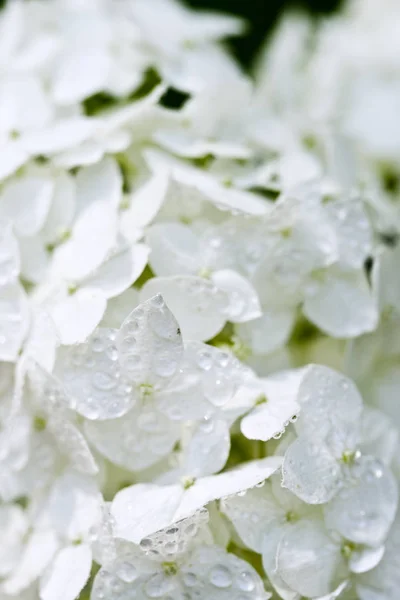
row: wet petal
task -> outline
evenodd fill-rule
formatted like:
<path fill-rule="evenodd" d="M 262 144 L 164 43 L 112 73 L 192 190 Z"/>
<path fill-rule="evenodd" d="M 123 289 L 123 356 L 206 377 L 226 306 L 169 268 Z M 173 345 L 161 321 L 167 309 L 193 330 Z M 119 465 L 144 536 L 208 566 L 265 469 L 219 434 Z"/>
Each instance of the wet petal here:
<path fill-rule="evenodd" d="M 351 478 L 339 493 L 324 509 L 326 523 L 328 527 L 337 531 L 344 537 L 357 543 L 375 546 L 383 543 L 388 534 L 396 513 L 398 502 L 398 488 L 394 477 L 388 468 L 383 465 L 380 461 L 371 457 L 364 457 L 355 463 L 351 472 Z"/>
<path fill-rule="evenodd" d="M 338 275 L 330 275 L 320 284 L 316 284 L 312 292 L 306 297 L 303 307 L 303 311 L 306 317 L 328 335 L 339 338 L 352 338 L 375 329 L 378 322 L 378 312 L 375 300 L 364 279 L 354 277 Z"/>
<path fill-rule="evenodd" d="M 182 569 L 182 578 L 185 590 L 192 595 L 218 600 L 267 600 L 272 596 L 265 591 L 263 583 L 256 570 L 246 562 L 218 547 L 199 547 L 191 556 Z"/>
<path fill-rule="evenodd" d="M 192 340 L 205 341 L 212 338 L 221 331 L 229 317 L 229 303 L 227 295 L 216 286 L 212 281 L 199 277 L 189 276 L 157 277 L 151 279 L 143 286 L 140 295 L 142 301 L 147 299 L 157 294 L 161 294 L 176 317 L 182 330 L 184 340 Z"/>
<path fill-rule="evenodd" d="M 305 502 L 312 504 L 322 504 L 329 501 L 339 490 L 342 476 L 339 464 L 326 446 L 304 437 L 298 437 L 289 447 L 285 454 L 282 467 L 283 485 Z"/>
<path fill-rule="evenodd" d="M 104 421 L 85 421 L 84 430 L 89 442 L 104 456 L 112 463 L 132 471 L 139 471 L 147 468 L 171 452 L 180 435 L 180 428 L 160 413 L 153 410 L 151 406 L 147 407 L 141 406 L 130 411 L 121 418 Z"/>
<path fill-rule="evenodd" d="M 340 580 L 340 574 L 344 567 L 344 561 L 341 555 L 340 546 L 331 540 L 320 522 L 306 521 L 298 523 L 292 527 L 288 528 L 279 545 L 277 556 L 277 571 L 283 579 L 292 589 L 305 596 L 312 597 L 324 596 L 335 590 Z"/>
<path fill-rule="evenodd" d="M 226 498 L 221 501 L 221 508 L 224 514 L 226 514 L 233 524 L 242 541 L 251 549 L 256 552 L 261 553 L 263 545 L 264 538 L 270 536 L 273 527 L 279 525 L 284 515 L 283 511 L 272 494 L 272 488 L 267 481 L 263 487 L 248 490 L 245 495 L 237 495 Z"/>
<path fill-rule="evenodd" d="M 156 295 L 138 306 L 124 321 L 117 336 L 117 345 L 122 369 L 128 378 L 139 386 L 154 386 L 163 387 L 176 372 L 181 360 L 183 349 L 180 326 L 161 295 Z"/>
<path fill-rule="evenodd" d="M 85 544 L 69 546 L 59 551 L 54 560 L 45 573 L 40 582 L 40 596 L 41 600 L 74 600 L 79 595 L 89 578 L 92 564 L 92 554 L 89 546 Z"/>
<path fill-rule="evenodd" d="M 64 347 L 59 350 L 54 372 L 60 379 L 68 396 L 72 399 L 75 410 L 85 417 L 91 420 L 116 418 L 126 413 L 133 405 L 136 399 L 132 385 L 124 375 L 118 360 L 117 340 L 117 330 L 98 328 L 84 344 Z"/>
<path fill-rule="evenodd" d="M 261 316 L 262 312 L 259 299 L 256 291 L 248 280 L 234 271 L 227 269 L 217 271 L 213 274 L 212 279 L 217 288 L 225 292 L 228 298 L 228 305 L 225 311 L 228 320 L 235 323 L 241 323 L 253 320 Z"/>

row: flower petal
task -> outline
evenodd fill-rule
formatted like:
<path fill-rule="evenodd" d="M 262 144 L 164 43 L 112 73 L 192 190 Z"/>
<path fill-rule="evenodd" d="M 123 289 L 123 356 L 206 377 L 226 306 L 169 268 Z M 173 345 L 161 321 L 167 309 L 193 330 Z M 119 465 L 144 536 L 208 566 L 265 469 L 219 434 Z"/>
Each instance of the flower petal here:
<path fill-rule="evenodd" d="M 220 332 L 228 318 L 228 299 L 225 293 L 221 291 L 209 280 L 200 277 L 190 276 L 177 276 L 173 277 L 156 277 L 149 280 L 143 287 L 140 293 L 141 300 L 145 300 L 157 294 L 161 294 L 176 317 L 180 325 L 184 339 L 203 341 L 210 339 Z"/>
<path fill-rule="evenodd" d="M 57 533 L 72 542 L 78 542 L 88 537 L 90 529 L 100 521 L 102 514 L 101 510 L 102 496 L 94 479 L 68 468 L 55 481 L 51 489 L 47 506 L 48 513 L 51 525 Z"/>
<path fill-rule="evenodd" d="M 303 307 L 303 311 L 306 317 L 323 331 L 334 337 L 341 338 L 352 338 L 375 329 L 378 321 L 378 313 L 376 303 L 364 279 L 346 275 L 328 275 L 322 283 L 316 285 L 312 292 L 306 297 Z"/>
<path fill-rule="evenodd" d="M 301 407 L 301 416 L 296 423 L 296 429 L 298 433 L 323 439 L 331 432 L 340 432 L 349 428 L 358 431 L 358 423 L 361 417 L 363 402 L 361 396 L 354 383 L 347 377 L 327 367 L 320 365 L 311 365 L 307 369 L 301 382 L 298 394 L 298 401 Z"/>
<path fill-rule="evenodd" d="M 310 521 L 302 521 L 287 530 L 278 546 L 277 561 L 277 571 L 285 582 L 294 590 L 304 596 L 313 598 L 326 595 L 335 590 L 340 580 L 340 571 L 344 569 L 344 561 L 341 555 L 340 546 L 332 542 L 321 523 Z"/>
<path fill-rule="evenodd" d="M 220 471 L 224 466 L 228 458 L 230 450 L 230 437 L 229 428 L 226 422 L 221 420 L 216 420 L 206 419 L 198 425 L 193 434 L 187 447 L 184 451 L 183 471 L 185 475 L 196 478 L 211 475 Z"/>
<path fill-rule="evenodd" d="M 195 550 L 182 570 L 182 577 L 186 591 L 193 596 L 216 600 L 229 600 L 235 598 L 254 600 L 267 600 L 272 596 L 265 591 L 263 583 L 256 570 L 246 562 L 216 546 L 205 546 Z"/>
<path fill-rule="evenodd" d="M 176 372 L 180 363 L 183 351 L 182 339 L 178 323 L 161 295 L 156 295 L 134 309 L 123 323 L 118 333 L 116 341 L 122 368 L 129 380 L 139 385 L 163 387 Z"/>
<path fill-rule="evenodd" d="M 102 293 L 104 297 L 108 299 L 120 295 L 136 281 L 143 271 L 146 265 L 149 253 L 148 247 L 143 244 L 134 244 L 132 247 L 125 250 L 112 256 L 106 261 L 91 275 L 85 280 L 85 287 Z"/>
<path fill-rule="evenodd" d="M 92 555 L 90 547 L 84 543 L 83 545 L 69 546 L 59 551 L 53 562 L 45 573 L 40 582 L 40 596 L 41 600 L 75 600 L 82 590 L 89 578 L 92 564 Z"/>
<path fill-rule="evenodd" d="M 117 231 L 117 221 L 116 210 L 111 204 L 104 202 L 91 202 L 80 214 L 72 230 L 71 237 L 55 249 L 52 264 L 52 272 L 56 278 L 63 278 L 73 283 L 77 283 L 95 271 L 102 263 L 115 244 Z"/>
<path fill-rule="evenodd" d="M 54 185 L 51 177 L 39 176 L 28 175 L 21 178 L 12 179 L 4 188 L 0 200 L 0 216 L 13 222 L 16 234 L 20 236 L 30 236 L 38 233 L 45 221 L 50 207 L 54 189 Z"/>
<path fill-rule="evenodd" d="M 183 518 L 192 514 L 210 502 L 248 489 L 268 479 L 272 474 L 278 470 L 281 464 L 281 457 L 268 457 L 263 459 L 252 461 L 245 463 L 234 469 L 217 475 L 213 475 L 198 479 L 194 484 L 186 490 L 179 507 L 175 515 L 174 520 L 178 520 Z"/>
<path fill-rule="evenodd" d="M 287 341 L 290 335 L 295 319 L 295 310 L 289 308 L 280 310 L 263 310 L 263 315 L 249 322 L 238 324 L 235 329 L 237 333 L 243 342 L 250 347 L 255 354 L 268 354 L 283 346 Z"/>
<path fill-rule="evenodd" d="M 147 406 L 140 406 L 131 410 L 122 417 L 105 421 L 85 421 L 84 428 L 86 437 L 96 450 L 114 464 L 132 471 L 139 471 L 149 467 L 171 452 L 180 436 L 180 430 L 179 425 L 172 423 L 167 417 Z"/>
<path fill-rule="evenodd" d="M 25 589 L 29 587 L 38 577 L 40 577 L 54 556 L 59 547 L 59 543 L 56 533 L 51 530 L 37 530 L 31 535 L 26 544 L 19 562 L 13 571 L 12 576 L 3 583 L 3 589 L 5 593 L 16 596 Z"/>
<path fill-rule="evenodd" d="M 263 546 L 263 541 L 265 537 L 269 537 L 274 526 L 279 524 L 283 516 L 283 511 L 277 502 L 272 492 L 271 487 L 267 481 L 262 488 L 255 488 L 247 490 L 245 495 L 237 495 L 226 498 L 221 501 L 221 511 L 228 516 L 243 542 L 251 549 L 256 552 L 261 553 Z"/>
<path fill-rule="evenodd" d="M 398 489 L 396 481 L 390 470 L 379 461 L 371 457 L 364 457 L 355 463 L 352 470 L 352 478 L 324 509 L 325 520 L 328 527 L 337 531 L 344 537 L 359 544 L 365 544 L 371 546 L 376 546 L 382 544 L 389 532 L 395 517 L 398 503 Z"/>
<path fill-rule="evenodd" d="M 15 361 L 27 332 L 29 325 L 29 308 L 28 299 L 24 290 L 20 284 L 16 282 L 0 286 L 0 361 Z"/>
<path fill-rule="evenodd" d="M 188 275 L 195 274 L 199 272 L 203 265 L 201 254 L 201 246 L 200 241 L 193 232 L 190 227 L 179 223 L 160 223 L 154 225 L 147 230 L 146 242 L 151 248 L 149 263 L 154 272 L 159 276 Z"/>
<path fill-rule="evenodd" d="M 248 280 L 234 271 L 227 269 L 217 271 L 213 274 L 212 279 L 217 288 L 223 291 L 227 294 L 229 302 L 228 306 L 225 311 L 228 321 L 236 323 L 242 323 L 256 319 L 261 316 L 262 312 L 258 296 L 256 291 Z"/>
<path fill-rule="evenodd" d="M 115 521 L 114 532 L 116 536 L 137 544 L 145 537 L 158 531 L 172 523 L 183 494 L 183 488 L 179 485 L 160 486 L 149 484 L 136 484 L 122 490 L 115 495 L 111 507 L 111 513 Z"/>
<path fill-rule="evenodd" d="M 77 345 L 60 348 L 58 354 L 54 372 L 61 382 L 67 394 L 72 401 L 72 406 L 81 415 L 91 420 L 116 418 L 126 414 L 133 405 L 136 399 L 134 392 L 128 378 L 123 375 L 118 358 L 118 351 L 116 346 L 117 330 L 98 328 L 88 339 L 85 343 Z"/>
<path fill-rule="evenodd" d="M 61 343 L 67 345 L 80 343 L 87 339 L 93 332 L 101 320 L 106 308 L 107 302 L 102 293 L 84 288 L 78 290 L 73 294 L 62 299 L 53 306 L 49 307 L 50 314 L 55 324 L 59 338 Z"/>
<path fill-rule="evenodd" d="M 290 445 L 285 454 L 282 469 L 282 484 L 306 503 L 313 504 L 322 504 L 329 501 L 339 490 L 341 482 L 341 471 L 336 459 L 325 445 L 314 441 L 302 436 L 298 438 Z"/>
<path fill-rule="evenodd" d="M 261 397 L 262 403 L 257 406 L 247 415 L 241 420 L 241 432 L 249 439 L 255 439 L 266 441 L 275 436 L 281 435 L 289 424 L 290 420 L 294 420 L 300 412 L 301 408 L 297 398 L 299 387 L 304 376 L 304 369 L 288 371 L 259 381 L 260 386 L 256 389 L 257 395 L 254 401 Z"/>
<path fill-rule="evenodd" d="M 128 240 L 132 239 L 134 232 L 137 232 L 134 237 L 141 234 L 144 228 L 150 225 L 153 220 L 162 206 L 166 196 L 168 181 L 167 175 L 163 172 L 155 174 L 141 187 L 132 194 L 129 198 L 129 208 L 123 211 L 121 215 L 121 232 Z M 153 237 L 151 227 L 148 233 L 149 238 L 156 242 Z"/>

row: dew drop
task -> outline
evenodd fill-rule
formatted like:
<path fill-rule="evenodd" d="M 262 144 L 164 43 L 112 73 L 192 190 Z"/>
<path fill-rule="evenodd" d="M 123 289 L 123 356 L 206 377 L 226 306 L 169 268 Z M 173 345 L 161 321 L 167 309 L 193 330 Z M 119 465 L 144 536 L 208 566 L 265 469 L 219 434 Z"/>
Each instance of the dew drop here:
<path fill-rule="evenodd" d="M 239 574 L 239 575 L 237 579 L 237 584 L 239 589 L 243 591 L 249 592 L 253 591 L 255 587 L 255 583 L 253 575 L 250 572 L 244 571 Z"/>
<path fill-rule="evenodd" d="M 208 370 L 211 368 L 212 364 L 212 358 L 210 353 L 205 351 L 203 351 L 198 354 L 197 359 L 197 363 L 200 368 L 204 370 Z"/>
<path fill-rule="evenodd" d="M 103 352 L 105 348 L 104 341 L 100 336 L 95 336 L 92 340 L 91 346 L 94 352 Z"/>
<path fill-rule="evenodd" d="M 185 534 L 190 537 L 192 537 L 197 534 L 198 529 L 197 525 L 194 523 L 192 523 L 188 525 L 185 530 Z"/>
<path fill-rule="evenodd" d="M 210 573 L 209 579 L 211 584 L 218 588 L 226 588 L 231 586 L 232 582 L 232 577 L 230 571 L 225 567 L 221 565 L 218 565 L 212 569 Z"/>
<path fill-rule="evenodd" d="M 120 565 L 119 565 L 116 572 L 118 577 L 123 581 L 127 583 L 131 583 L 136 579 L 138 575 L 136 567 L 130 563 L 124 562 Z"/>
<path fill-rule="evenodd" d="M 223 368 L 227 366 L 229 362 L 229 355 L 226 353 L 221 353 L 217 358 L 216 363 L 217 361 L 218 366 L 219 366 Z"/>
<path fill-rule="evenodd" d="M 118 352 L 116 347 L 114 346 L 110 346 L 107 350 L 107 355 L 111 361 L 116 361 L 118 358 Z"/>
<path fill-rule="evenodd" d="M 152 298 L 151 299 L 151 305 L 157 308 L 162 308 L 164 305 L 165 304 L 163 298 L 160 294 L 157 294 L 157 295 Z"/>
<path fill-rule="evenodd" d="M 374 479 L 378 479 L 382 478 L 383 474 L 384 474 L 381 462 L 378 460 L 372 460 L 368 466 L 366 477 L 367 481 L 373 481 Z"/>
<path fill-rule="evenodd" d="M 108 374 L 103 372 L 97 371 L 93 377 L 93 386 L 102 391 L 108 391 L 113 389 L 117 384 L 115 378 Z"/>
<path fill-rule="evenodd" d="M 134 335 L 139 329 L 139 323 L 135 320 L 133 320 L 126 324 L 126 325 L 124 329 L 127 335 Z"/>
<path fill-rule="evenodd" d="M 133 335 L 129 335 L 125 337 L 123 341 L 123 349 L 126 351 L 128 351 L 135 347 L 137 345 L 137 341 L 135 337 Z"/>
<path fill-rule="evenodd" d="M 203 432 L 206 433 L 210 433 L 213 431 L 214 427 L 214 422 L 209 418 L 205 417 L 201 422 L 199 425 L 199 429 Z"/>

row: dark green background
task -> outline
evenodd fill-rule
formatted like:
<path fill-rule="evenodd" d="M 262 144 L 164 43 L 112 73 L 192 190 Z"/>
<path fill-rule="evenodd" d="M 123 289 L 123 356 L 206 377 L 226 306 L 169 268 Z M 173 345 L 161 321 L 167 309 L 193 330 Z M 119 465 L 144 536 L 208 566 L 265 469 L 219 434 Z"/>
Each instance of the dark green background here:
<path fill-rule="evenodd" d="M 249 65 L 257 50 L 283 11 L 291 7 L 297 7 L 316 15 L 329 13 L 337 9 L 343 0 L 224 0 L 185 0 L 187 4 L 195 8 L 200 8 L 218 10 L 238 15 L 246 18 L 250 25 L 248 34 L 243 38 L 236 40 L 232 40 L 230 44 L 235 54 L 245 66 Z"/>

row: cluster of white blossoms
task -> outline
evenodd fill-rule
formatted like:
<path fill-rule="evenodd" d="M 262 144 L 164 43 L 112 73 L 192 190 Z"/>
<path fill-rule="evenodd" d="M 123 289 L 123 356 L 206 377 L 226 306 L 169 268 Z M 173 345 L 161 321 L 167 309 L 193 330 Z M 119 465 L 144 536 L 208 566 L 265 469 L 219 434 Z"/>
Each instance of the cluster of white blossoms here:
<path fill-rule="evenodd" d="M 250 76 L 244 74 L 221 42 L 244 31 L 244 23 L 233 17 L 190 10 L 176 0 L 9 0 L 0 17 L 0 600 L 269 600 L 398 600 L 400 587 L 400 511 L 398 507 L 400 468 L 400 7 L 398 0 L 350 0 L 340 14 L 318 23 L 300 14 L 285 15 Z"/>

